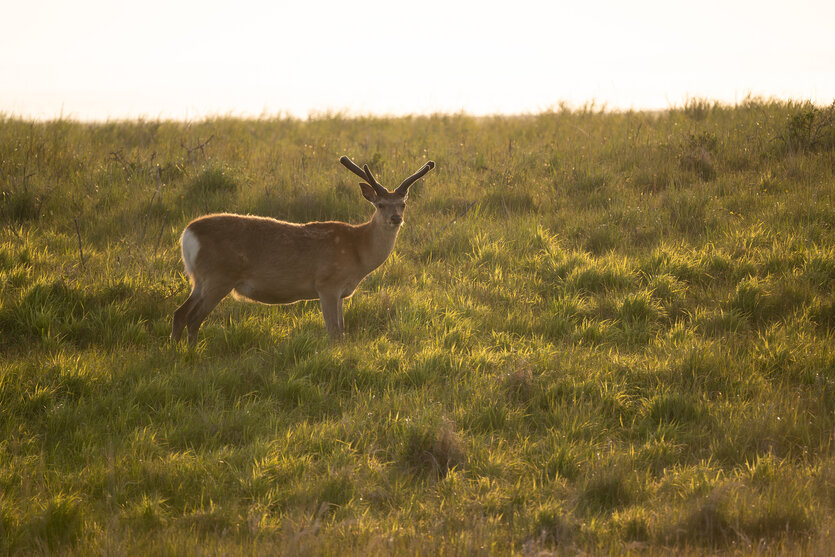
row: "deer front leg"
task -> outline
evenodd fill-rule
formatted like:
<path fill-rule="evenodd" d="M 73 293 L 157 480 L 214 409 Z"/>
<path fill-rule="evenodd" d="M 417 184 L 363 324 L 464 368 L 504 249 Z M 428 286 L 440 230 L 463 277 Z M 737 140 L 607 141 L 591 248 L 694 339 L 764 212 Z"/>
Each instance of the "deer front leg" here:
<path fill-rule="evenodd" d="M 337 295 L 328 293 L 320 292 L 320 305 L 327 331 L 329 335 L 332 339 L 337 339 L 342 335 L 341 318 L 341 298 Z"/>

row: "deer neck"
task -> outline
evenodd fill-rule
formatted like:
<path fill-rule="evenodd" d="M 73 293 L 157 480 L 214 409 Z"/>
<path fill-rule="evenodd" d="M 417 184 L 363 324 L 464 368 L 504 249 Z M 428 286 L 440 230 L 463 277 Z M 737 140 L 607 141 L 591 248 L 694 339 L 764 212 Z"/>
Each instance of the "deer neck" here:
<path fill-rule="evenodd" d="M 361 256 L 364 267 L 370 272 L 380 266 L 386 259 L 393 250 L 399 229 L 390 227 L 381 222 L 377 218 L 373 218 L 363 226 L 364 241 L 364 248 Z"/>

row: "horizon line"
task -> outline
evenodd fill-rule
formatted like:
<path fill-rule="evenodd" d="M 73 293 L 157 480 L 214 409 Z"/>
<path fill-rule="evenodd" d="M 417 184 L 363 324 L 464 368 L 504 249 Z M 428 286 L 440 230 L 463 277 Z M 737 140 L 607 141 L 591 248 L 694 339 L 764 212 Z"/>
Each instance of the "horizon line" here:
<path fill-rule="evenodd" d="M 333 119 L 358 120 L 369 119 L 403 119 L 459 116 L 474 118 L 521 118 L 560 113 L 639 114 L 659 114 L 684 110 L 693 105 L 702 105 L 710 109 L 731 109 L 753 104 L 811 105 L 819 108 L 835 105 L 835 98 L 828 102 L 821 102 L 812 98 L 756 95 L 749 92 L 742 100 L 728 102 L 704 96 L 689 96 L 681 103 L 670 103 L 665 107 L 621 107 L 593 99 L 580 103 L 561 101 L 547 107 L 531 110 L 483 112 L 469 111 L 464 107 L 454 110 L 378 111 L 361 111 L 345 107 L 335 108 L 312 109 L 301 115 L 288 109 L 272 111 L 265 109 L 259 113 L 243 112 L 236 114 L 234 109 L 210 111 L 193 116 L 187 115 L 179 117 L 163 112 L 153 115 L 149 113 L 130 115 L 109 115 L 102 117 L 80 117 L 70 112 L 65 114 L 63 105 L 55 115 L 17 113 L 0 109 L 0 120 L 13 120 L 42 123 L 59 122 L 70 122 L 84 124 L 102 124 L 145 121 L 152 122 L 203 122 L 215 120 L 233 120 L 256 121 L 283 120 L 310 121 Z"/>

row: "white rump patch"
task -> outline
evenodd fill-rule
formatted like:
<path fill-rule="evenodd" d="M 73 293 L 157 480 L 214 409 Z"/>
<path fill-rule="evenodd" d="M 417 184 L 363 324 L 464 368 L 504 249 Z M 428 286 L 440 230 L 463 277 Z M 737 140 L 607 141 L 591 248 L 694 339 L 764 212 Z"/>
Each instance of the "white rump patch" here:
<path fill-rule="evenodd" d="M 193 277 L 194 274 L 196 257 L 200 248 L 200 244 L 195 234 L 188 228 L 186 228 L 181 237 L 181 243 L 182 257 L 184 264 L 186 273 Z"/>

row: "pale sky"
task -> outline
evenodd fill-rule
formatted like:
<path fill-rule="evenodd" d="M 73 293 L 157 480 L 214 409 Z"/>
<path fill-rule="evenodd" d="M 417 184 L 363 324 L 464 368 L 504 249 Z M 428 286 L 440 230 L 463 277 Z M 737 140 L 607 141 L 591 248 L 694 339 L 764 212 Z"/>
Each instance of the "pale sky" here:
<path fill-rule="evenodd" d="M 575 108 L 591 102 L 612 109 L 661 109 L 683 105 L 689 97 L 737 103 L 749 95 L 813 101 L 825 105 L 835 101 L 835 0 L 739 0 L 683 2 L 672 0 L 481 1 L 427 0 L 408 2 L 365 0 L 340 1 L 174 0 L 0 0 L 0 113 L 27 118 L 101 120 L 143 117 L 196 120 L 213 115 L 249 116 L 306 115 L 327 112 L 390 115 L 464 111 L 471 114 L 536 113 L 565 103 Z"/>

